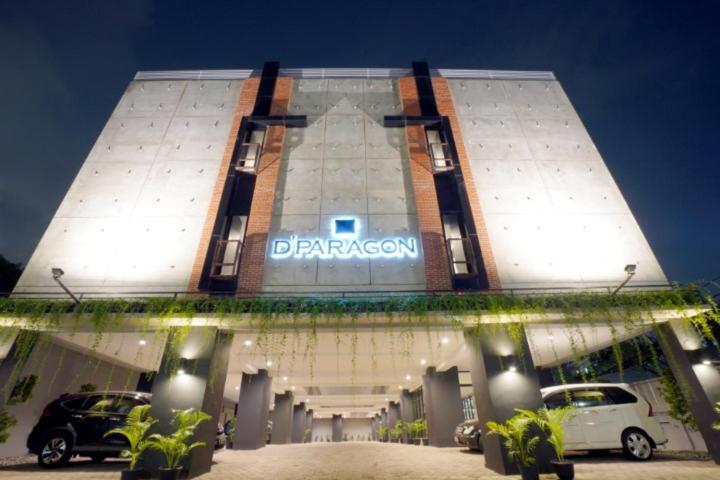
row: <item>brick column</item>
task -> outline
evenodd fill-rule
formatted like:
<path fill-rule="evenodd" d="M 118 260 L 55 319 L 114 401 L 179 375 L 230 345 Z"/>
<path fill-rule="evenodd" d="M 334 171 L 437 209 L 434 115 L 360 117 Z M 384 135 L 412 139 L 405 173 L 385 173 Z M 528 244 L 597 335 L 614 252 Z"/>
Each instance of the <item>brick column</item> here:
<path fill-rule="evenodd" d="M 266 248 L 271 222 L 272 215 L 285 131 L 285 126 L 274 126 L 267 129 L 265 143 L 260 159 L 260 169 L 256 178 L 252 202 L 248 221 L 239 270 L 237 292 L 252 293 L 260 291 L 262 284 Z M 287 113 L 292 87 L 292 78 L 286 77 L 278 77 L 276 84 L 270 115 L 283 115 Z"/>
<path fill-rule="evenodd" d="M 452 285 L 444 238 L 444 235 L 430 159 L 427 149 L 423 126 L 406 126 L 405 130 L 409 153 L 411 175 L 424 258 L 427 290 L 452 290 Z M 398 79 L 400 95 L 405 115 L 420 115 L 420 110 L 414 77 L 403 77 Z"/>
<path fill-rule="evenodd" d="M 501 289 L 501 284 L 488 233 L 474 180 L 470 163 L 463 138 L 450 89 L 447 80 L 441 77 L 432 77 L 433 89 L 439 114 L 449 119 L 452 132 L 455 141 L 458 158 L 462 172 L 476 230 L 488 283 L 489 289 Z"/>
<path fill-rule="evenodd" d="M 243 117 L 251 114 L 254 106 L 260 78 L 252 77 L 244 80 L 241 91 L 235 109 L 228 138 L 211 198 L 192 270 L 188 287 L 188 291 L 198 291 L 205 261 L 225 186 L 241 122 Z"/>

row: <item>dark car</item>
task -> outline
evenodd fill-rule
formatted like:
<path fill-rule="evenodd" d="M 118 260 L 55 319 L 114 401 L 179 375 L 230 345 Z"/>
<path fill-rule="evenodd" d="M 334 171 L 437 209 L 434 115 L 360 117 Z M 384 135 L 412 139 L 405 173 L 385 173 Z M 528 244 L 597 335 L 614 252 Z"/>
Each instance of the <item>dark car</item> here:
<path fill-rule="evenodd" d="M 46 406 L 38 422 L 29 435 L 27 441 L 28 450 L 37 455 L 39 466 L 47 468 L 59 467 L 67 463 L 73 455 L 81 455 L 90 457 L 95 461 L 101 461 L 107 457 L 119 456 L 120 451 L 128 446 L 126 439 L 120 435 L 103 436 L 107 431 L 123 426 L 128 413 L 133 407 L 150 403 L 152 395 L 142 392 L 93 392 L 63 395 Z"/>
<path fill-rule="evenodd" d="M 38 422 L 31 432 L 27 440 L 27 447 L 30 452 L 37 455 L 39 466 L 46 468 L 53 468 L 63 466 L 74 456 L 79 455 L 89 457 L 98 462 L 108 457 L 117 457 L 123 449 L 127 448 L 128 444 L 124 436 L 115 434 L 105 437 L 105 433 L 112 429 L 124 426 L 127 415 L 133 407 L 151 403 L 152 394 L 143 392 L 115 391 L 117 392 L 94 392 L 63 395 L 46 406 Z M 215 448 L 223 448 L 226 440 L 222 425 L 218 425 L 215 443 Z"/>
<path fill-rule="evenodd" d="M 483 452 L 483 447 L 481 437 L 481 424 L 476 418 L 462 423 L 457 426 L 455 431 L 454 438 L 456 444 L 463 446 L 475 451 Z"/>

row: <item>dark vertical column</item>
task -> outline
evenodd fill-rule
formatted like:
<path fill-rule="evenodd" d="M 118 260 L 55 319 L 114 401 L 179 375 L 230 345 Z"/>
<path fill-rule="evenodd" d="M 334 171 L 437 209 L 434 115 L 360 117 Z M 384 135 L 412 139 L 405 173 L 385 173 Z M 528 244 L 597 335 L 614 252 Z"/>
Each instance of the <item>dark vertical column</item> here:
<path fill-rule="evenodd" d="M 388 414 L 388 428 L 391 429 L 395 427 L 397 421 L 401 419 L 400 414 L 400 406 L 398 402 L 390 401 L 388 405 L 387 416 Z"/>
<path fill-rule="evenodd" d="M 537 410 L 543 406 L 537 373 L 532 360 L 526 337 L 523 330 L 521 339 L 513 341 L 505 327 L 496 325 L 485 329 L 466 331 L 465 338 L 469 353 L 470 368 L 478 417 L 484 429 L 487 421 L 503 422 L 515 415 L 514 408 Z M 500 438 L 495 435 L 490 436 L 482 435 L 486 467 L 502 474 L 510 474 L 518 472 L 516 465 L 508 459 Z M 537 464 L 542 474 L 550 471 L 550 460 L 554 458 L 552 450 L 547 443 L 541 442 L 535 452 Z"/>
<path fill-rule="evenodd" d="M 373 440 L 377 440 L 376 429 L 377 431 L 377 415 L 376 415 L 371 418 L 371 427 L 370 425 L 371 431 L 371 439 Z"/>
<path fill-rule="evenodd" d="M 310 408 L 306 413 L 306 420 L 304 436 L 304 443 L 312 443 L 313 439 L 313 429 L 314 411 Z"/>
<path fill-rule="evenodd" d="M 400 409 L 400 419 L 405 423 L 410 423 L 414 421 L 413 398 L 412 394 L 410 393 L 408 389 L 404 389 L 401 391 L 399 403 Z M 409 440 L 406 430 L 404 434 L 404 439 L 407 444 Z"/>
<path fill-rule="evenodd" d="M 381 425 L 384 427 L 389 428 L 387 411 L 386 408 L 382 408 L 380 414 L 381 421 Z"/>
<path fill-rule="evenodd" d="M 301 403 L 293 407 L 293 415 L 292 438 L 292 443 L 302 443 L 303 439 L 306 422 L 306 412 L 305 403 L 301 401 Z"/>
<path fill-rule="evenodd" d="M 238 405 L 236 433 L 232 449 L 241 450 L 251 450 L 265 447 L 267 440 L 267 428 L 269 416 L 269 409 L 272 392 L 272 379 L 266 370 L 259 370 L 257 374 L 243 374 Z"/>
<path fill-rule="evenodd" d="M 341 442 L 343 438 L 343 419 L 342 415 L 333 414 L 332 419 L 332 442 Z"/>
<path fill-rule="evenodd" d="M 291 442 L 292 434 L 293 412 L 293 407 L 294 397 L 292 391 L 287 391 L 283 394 L 275 394 L 274 401 L 274 409 L 272 415 L 273 427 L 272 425 L 271 444 L 287 444 Z"/>
<path fill-rule="evenodd" d="M 423 378 L 423 397 L 425 412 L 428 424 L 428 433 L 429 445 L 439 447 L 447 447 L 454 446 L 454 432 L 457 425 L 463 421 L 462 404 L 457 366 L 442 372 L 436 371 L 434 367 L 428 367 Z"/>
<path fill-rule="evenodd" d="M 655 328 L 662 350 L 669 362 L 671 370 L 685 392 L 685 396 L 690 410 L 695 419 L 701 434 L 711 456 L 716 464 L 720 464 L 720 431 L 712 429 L 712 424 L 718 420 L 714 410 L 715 403 L 720 401 L 720 373 L 717 366 L 713 364 L 704 364 L 699 342 L 681 342 L 677 335 L 683 333 L 680 327 L 674 328 L 668 322 Z M 682 347 L 684 343 L 694 350 L 686 350 Z"/>
<path fill-rule="evenodd" d="M 217 427 L 222 407 L 224 386 L 227 373 L 232 334 L 210 327 L 193 327 L 187 334 L 178 332 L 172 333 L 167 345 L 174 345 L 174 348 L 166 348 L 159 370 L 153 381 L 151 415 L 160 420 L 153 431 L 164 434 L 173 433 L 175 429 L 170 422 L 173 416 L 172 409 L 183 409 L 194 408 L 211 415 L 212 419 L 199 425 L 196 431 L 194 440 L 204 442 L 205 446 L 193 450 L 182 466 L 188 471 L 189 479 L 210 471 Z M 152 472 L 165 465 L 164 457 L 154 452 L 143 457 L 144 468 Z M 172 335 L 179 335 L 177 342 Z"/>

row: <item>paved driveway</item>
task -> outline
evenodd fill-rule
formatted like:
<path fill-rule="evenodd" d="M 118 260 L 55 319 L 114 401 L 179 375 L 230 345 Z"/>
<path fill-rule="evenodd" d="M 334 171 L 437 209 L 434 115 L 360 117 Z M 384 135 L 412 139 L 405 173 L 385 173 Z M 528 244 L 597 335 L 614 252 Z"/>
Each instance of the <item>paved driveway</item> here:
<path fill-rule="evenodd" d="M 269 446 L 257 451 L 221 451 L 216 454 L 212 472 L 202 476 L 201 480 L 297 480 L 301 479 L 324 480 L 371 480 L 402 479 L 423 480 L 452 479 L 500 479 L 505 478 L 485 469 L 482 455 L 454 448 L 446 449 L 366 442 L 345 442 L 279 446 Z M 624 460 L 620 455 L 602 458 L 576 456 L 576 479 L 581 480 L 619 479 L 632 478 L 641 480 L 670 479 L 720 480 L 720 468 L 710 461 L 676 459 L 662 454 L 650 462 L 633 462 Z M 118 479 L 125 462 L 117 460 L 95 465 L 85 461 L 75 461 L 71 467 L 54 471 L 43 471 L 32 465 L 0 468 L 0 479 L 37 480 Z M 555 475 L 545 475 L 546 479 L 555 479 Z"/>

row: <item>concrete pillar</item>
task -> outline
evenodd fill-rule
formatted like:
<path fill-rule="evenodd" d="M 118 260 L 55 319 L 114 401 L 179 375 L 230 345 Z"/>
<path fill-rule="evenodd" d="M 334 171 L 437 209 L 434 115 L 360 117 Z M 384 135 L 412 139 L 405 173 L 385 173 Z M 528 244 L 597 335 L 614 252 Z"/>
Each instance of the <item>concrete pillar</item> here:
<path fill-rule="evenodd" d="M 399 403 L 400 409 L 400 418 L 403 422 L 407 424 L 412 422 L 416 419 L 414 419 L 413 397 L 408 389 L 404 389 L 401 391 Z M 409 438 L 406 430 L 404 433 L 404 442 L 409 443 Z"/>
<path fill-rule="evenodd" d="M 719 419 L 714 411 L 714 404 L 720 400 L 720 372 L 715 364 L 704 365 L 700 341 L 687 327 L 680 324 L 665 323 L 655 328 L 660 345 L 674 375 L 684 390 L 689 409 L 694 417 L 709 453 L 716 464 L 720 464 L 720 431 L 712 429 L 712 424 Z"/>
<path fill-rule="evenodd" d="M 293 409 L 294 397 L 292 391 L 287 391 L 283 394 L 275 394 L 274 401 L 274 409 L 272 415 L 273 427 L 272 425 L 271 444 L 286 444 L 291 443 L 293 418 Z"/>
<path fill-rule="evenodd" d="M 521 330 L 521 338 L 514 341 L 505 326 L 494 325 L 478 330 L 466 331 L 465 336 L 478 417 L 483 429 L 488 421 L 504 422 L 516 414 L 514 408 L 537 410 L 543 406 L 537 372 L 533 364 L 525 333 Z M 517 472 L 517 465 L 508 459 L 500 437 L 496 435 L 487 436 L 482 434 L 486 467 L 500 474 L 513 474 Z M 547 473 L 551 471 L 549 462 L 554 458 L 554 453 L 548 444 L 542 440 L 535 453 L 540 473 Z"/>
<path fill-rule="evenodd" d="M 312 443 L 313 439 L 313 427 L 314 413 L 313 409 L 309 409 L 306 413 L 306 421 L 304 439 L 304 443 Z"/>
<path fill-rule="evenodd" d="M 381 408 L 380 417 L 381 421 L 381 425 L 384 427 L 389 428 L 388 421 L 387 411 L 386 408 Z"/>
<path fill-rule="evenodd" d="M 240 450 L 252 450 L 264 447 L 267 442 L 267 431 L 270 403 L 272 396 L 272 379 L 266 370 L 262 369 L 256 374 L 243 374 L 241 384 L 236 420 L 236 432 L 233 444 L 233 449 Z"/>
<path fill-rule="evenodd" d="M 8 344 L 13 341 L 4 359 L 0 360 L 0 383 L 2 389 L 0 393 L 0 411 L 4 410 L 11 393 L 15 385 L 19 379 L 23 368 L 39 339 L 39 332 L 27 331 L 18 331 L 14 338 L 8 338 Z"/>
<path fill-rule="evenodd" d="M 395 427 L 397 421 L 401 419 L 400 414 L 400 406 L 398 402 L 390 401 L 388 404 L 388 408 L 387 412 L 388 418 L 388 428 L 391 429 Z M 392 437 L 389 438 L 392 440 Z"/>
<path fill-rule="evenodd" d="M 293 407 L 293 414 L 292 437 L 292 443 L 302 443 L 307 419 L 305 403 L 301 401 L 301 403 Z"/>
<path fill-rule="evenodd" d="M 332 442 L 341 442 L 343 439 L 343 419 L 342 415 L 332 414 Z"/>
<path fill-rule="evenodd" d="M 176 430 L 170 423 L 173 416 L 172 409 L 183 409 L 194 408 L 211 415 L 212 419 L 199 425 L 193 440 L 205 442 L 205 446 L 194 449 L 182 465 L 188 472 L 188 478 L 193 478 L 210 471 L 218 423 L 221 412 L 231 344 L 233 335 L 212 327 L 194 327 L 186 334 L 177 332 L 171 333 L 167 345 L 175 345 L 174 349 L 166 348 L 159 370 L 153 381 L 151 415 L 159 420 L 152 433 L 170 434 Z M 148 452 L 143 458 L 143 467 L 152 472 L 165 465 L 165 458 L 157 452 Z"/>
<path fill-rule="evenodd" d="M 436 371 L 434 367 L 428 367 L 423 378 L 423 397 L 425 413 L 428 425 L 428 441 L 430 446 L 443 447 L 455 447 L 454 438 L 455 427 L 463 421 L 462 404 L 458 372 L 457 367 L 453 367 L 443 372 Z"/>

